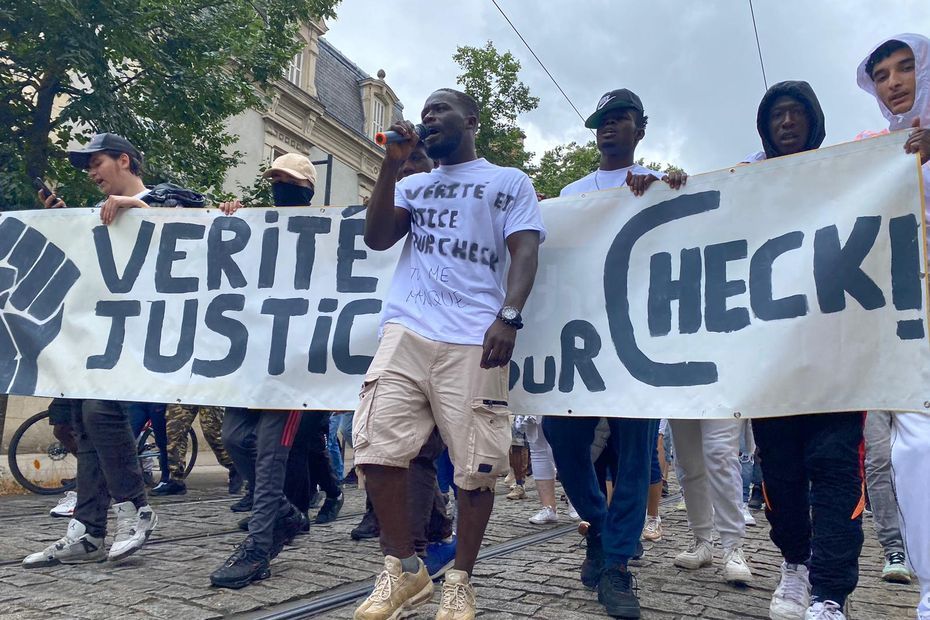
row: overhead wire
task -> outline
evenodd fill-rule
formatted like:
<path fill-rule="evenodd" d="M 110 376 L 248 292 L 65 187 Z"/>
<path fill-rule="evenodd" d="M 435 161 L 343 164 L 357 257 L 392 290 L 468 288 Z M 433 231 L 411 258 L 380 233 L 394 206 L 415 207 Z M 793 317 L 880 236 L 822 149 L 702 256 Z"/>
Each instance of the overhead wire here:
<path fill-rule="evenodd" d="M 767 80 L 766 76 L 762 51 L 753 8 L 752 0 L 748 0 L 751 14 L 752 21 L 761 69 L 765 89 L 768 90 Z"/>

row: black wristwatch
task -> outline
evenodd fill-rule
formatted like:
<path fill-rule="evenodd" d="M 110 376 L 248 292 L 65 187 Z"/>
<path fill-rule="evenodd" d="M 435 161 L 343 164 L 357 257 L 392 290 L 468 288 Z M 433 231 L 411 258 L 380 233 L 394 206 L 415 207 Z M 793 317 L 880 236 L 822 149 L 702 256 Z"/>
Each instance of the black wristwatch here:
<path fill-rule="evenodd" d="M 504 306 L 498 311 L 497 318 L 506 324 L 518 330 L 523 327 L 523 321 L 519 310 L 512 306 Z"/>

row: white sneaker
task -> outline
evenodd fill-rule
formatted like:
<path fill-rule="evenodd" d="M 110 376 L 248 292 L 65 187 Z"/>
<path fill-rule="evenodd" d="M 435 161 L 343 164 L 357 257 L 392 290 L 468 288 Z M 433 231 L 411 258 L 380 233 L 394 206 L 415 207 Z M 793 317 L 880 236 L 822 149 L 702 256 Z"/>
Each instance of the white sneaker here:
<path fill-rule="evenodd" d="M 712 543 L 705 540 L 694 538 L 689 546 L 689 550 L 679 553 L 674 560 L 674 565 L 685 569 L 694 570 L 706 566 L 710 566 L 713 562 L 713 550 Z"/>
<path fill-rule="evenodd" d="M 656 542 L 661 541 L 662 536 L 661 519 L 659 516 L 647 516 L 646 521 L 641 536 L 642 539 L 647 541 Z"/>
<path fill-rule="evenodd" d="M 570 501 L 569 500 L 568 505 L 569 510 L 568 513 L 569 518 L 574 521 L 580 521 L 581 519 L 579 514 Z"/>
<path fill-rule="evenodd" d="M 71 519 L 65 536 L 52 545 L 40 552 L 34 553 L 26 557 L 22 563 L 24 568 L 36 568 L 75 563 L 100 562 L 107 558 L 103 548 L 104 540 L 87 534 L 84 524 L 74 519 Z"/>
<path fill-rule="evenodd" d="M 769 616 L 771 620 L 799 620 L 804 618 L 810 606 L 810 587 L 808 569 L 804 564 L 788 564 L 784 561 L 781 566 L 781 579 L 773 595 L 770 605 Z"/>
<path fill-rule="evenodd" d="M 108 554 L 108 561 L 117 561 L 129 556 L 141 548 L 157 524 L 157 518 L 151 507 L 147 505 L 136 509 L 131 500 L 113 505 L 113 509 L 117 520 L 115 537 Z"/>
<path fill-rule="evenodd" d="M 72 517 L 76 506 L 77 498 L 76 492 L 72 491 L 67 491 L 64 497 L 59 500 L 56 506 L 49 511 L 50 516 L 55 517 L 65 517 L 70 518 Z"/>
<path fill-rule="evenodd" d="M 529 522 L 533 524 L 539 525 L 558 522 L 558 516 L 554 508 L 549 506 L 543 506 L 536 514 L 529 518 Z"/>
<path fill-rule="evenodd" d="M 756 526 L 756 521 L 751 513 L 747 503 L 743 503 L 741 509 L 744 520 L 745 525 L 750 526 Z"/>
<path fill-rule="evenodd" d="M 813 603 L 807 610 L 803 620 L 846 620 L 846 617 L 839 605 L 833 601 L 828 600 L 826 601 Z"/>
<path fill-rule="evenodd" d="M 723 559 L 724 565 L 723 573 L 725 581 L 730 583 L 746 585 L 753 580 L 753 576 L 749 567 L 744 558 L 741 548 L 735 547 L 730 549 L 725 550 Z"/>
<path fill-rule="evenodd" d="M 470 583 L 468 572 L 451 569 L 446 573 L 441 592 L 439 608 L 435 617 L 436 620 L 474 620 L 476 616 L 476 599 L 474 587 Z"/>

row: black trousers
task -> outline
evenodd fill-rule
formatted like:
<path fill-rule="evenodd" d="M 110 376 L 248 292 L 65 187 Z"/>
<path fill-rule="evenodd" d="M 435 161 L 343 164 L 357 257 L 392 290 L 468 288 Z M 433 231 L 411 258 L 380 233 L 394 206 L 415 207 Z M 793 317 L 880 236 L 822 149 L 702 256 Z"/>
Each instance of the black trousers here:
<path fill-rule="evenodd" d="M 843 605 L 848 595 L 855 589 L 858 579 L 858 561 L 863 543 L 862 516 L 864 508 L 863 463 L 864 449 L 863 432 L 864 412 L 843 412 L 752 420 L 753 432 L 761 458 L 766 514 L 771 526 L 770 536 L 789 564 L 809 563 L 812 596 L 820 601 L 831 600 Z"/>
<path fill-rule="evenodd" d="M 329 430 L 330 412 L 304 411 L 301 415 L 301 420 L 287 462 L 284 486 L 284 494 L 300 511 L 305 513 L 309 510 L 311 496 L 316 485 L 330 498 L 336 498 L 341 492 L 341 486 L 336 477 L 327 446 L 327 439 Z"/>

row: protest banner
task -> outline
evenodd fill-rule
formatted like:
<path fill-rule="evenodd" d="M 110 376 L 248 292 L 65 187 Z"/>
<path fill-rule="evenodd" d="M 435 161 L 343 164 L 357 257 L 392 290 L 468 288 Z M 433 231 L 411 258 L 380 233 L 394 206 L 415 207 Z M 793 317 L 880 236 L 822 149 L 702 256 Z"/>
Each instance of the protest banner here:
<path fill-rule="evenodd" d="M 624 188 L 544 201 L 543 214 L 549 234 L 541 249 L 539 271 L 511 367 L 511 409 L 529 414 L 665 417 L 745 417 L 873 408 L 922 411 L 930 408 L 930 376 L 921 183 L 916 158 L 903 154 L 903 135 L 892 135 L 696 176 L 679 192 L 657 183 L 640 199 Z M 132 209 L 121 214 L 115 225 L 102 226 L 95 208 L 4 213 L 0 218 L 0 387 L 8 393 L 289 409 L 354 409 L 361 381 L 377 345 L 378 317 L 402 243 L 386 253 L 368 250 L 363 243 L 363 207 L 244 209 L 229 218 L 214 209 Z M 409 303 L 467 305 L 468 291 L 450 291 L 439 285 L 441 274 L 423 274 L 423 288 L 410 292 Z M 456 260 L 481 260 L 480 254 L 457 245 L 454 230 L 437 222 L 436 238 L 419 243 L 414 251 L 458 252 Z"/>

